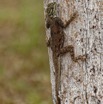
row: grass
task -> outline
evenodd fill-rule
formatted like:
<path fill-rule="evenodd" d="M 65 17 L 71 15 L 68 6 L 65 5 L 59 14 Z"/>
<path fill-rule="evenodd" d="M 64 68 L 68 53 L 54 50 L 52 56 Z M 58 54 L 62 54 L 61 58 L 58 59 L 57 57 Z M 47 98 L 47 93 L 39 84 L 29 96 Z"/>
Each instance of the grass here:
<path fill-rule="evenodd" d="M 49 71 L 49 67 L 47 49 L 45 43 L 45 34 L 43 12 L 43 1 L 31 0 L 4 0 L 0 2 L 0 104 L 52 104 L 51 96 L 51 92 Z"/>

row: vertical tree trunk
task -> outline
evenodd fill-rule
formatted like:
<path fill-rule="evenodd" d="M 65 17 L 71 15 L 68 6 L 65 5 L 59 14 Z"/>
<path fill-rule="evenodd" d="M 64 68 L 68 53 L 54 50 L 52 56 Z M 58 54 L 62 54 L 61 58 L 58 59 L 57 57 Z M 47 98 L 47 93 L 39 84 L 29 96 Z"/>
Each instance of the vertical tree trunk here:
<path fill-rule="evenodd" d="M 75 56 L 87 54 L 87 58 L 85 62 L 79 60 L 78 62 L 74 62 L 71 58 L 70 53 L 68 53 L 60 58 L 59 62 L 61 67 L 61 75 L 60 82 L 61 88 L 59 92 L 59 95 L 61 100 L 61 104 L 103 104 L 103 52 L 103 5 L 103 1 L 101 0 L 44 0 L 44 6 L 46 11 L 47 5 L 48 3 L 56 1 L 59 6 L 60 17 L 65 24 L 66 22 L 75 11 L 78 11 L 78 17 L 64 30 L 66 35 L 65 46 L 70 45 L 74 46 L 75 52 Z M 53 63 L 52 53 L 50 48 L 48 48 L 49 57 L 50 63 L 51 76 L 52 90 L 53 100 L 54 104 L 56 104 L 55 85 L 55 75 L 54 73 L 55 71 Z M 50 37 L 50 29 L 46 29 L 47 39 Z"/>

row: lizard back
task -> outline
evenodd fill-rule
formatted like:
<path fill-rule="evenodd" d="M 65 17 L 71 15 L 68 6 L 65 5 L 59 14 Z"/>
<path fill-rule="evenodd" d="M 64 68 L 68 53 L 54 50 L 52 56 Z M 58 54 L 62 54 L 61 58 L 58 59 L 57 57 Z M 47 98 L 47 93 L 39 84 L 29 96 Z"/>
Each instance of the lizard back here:
<path fill-rule="evenodd" d="M 63 28 L 59 25 L 58 20 L 58 18 L 56 17 L 54 18 L 52 18 L 52 23 L 50 27 L 51 33 L 51 39 L 52 41 L 51 42 L 52 46 L 51 44 L 52 48 L 51 46 L 52 51 L 58 54 L 58 52 L 59 52 L 62 47 L 63 49 L 64 39 L 64 35 Z"/>

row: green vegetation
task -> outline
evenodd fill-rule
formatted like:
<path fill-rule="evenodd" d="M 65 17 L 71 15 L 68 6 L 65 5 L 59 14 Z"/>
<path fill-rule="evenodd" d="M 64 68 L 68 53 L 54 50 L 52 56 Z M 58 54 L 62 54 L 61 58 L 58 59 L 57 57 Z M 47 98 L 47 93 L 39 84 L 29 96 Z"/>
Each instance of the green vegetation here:
<path fill-rule="evenodd" d="M 50 82 L 48 56 L 47 49 L 45 43 L 45 34 L 43 8 L 43 1 L 41 0 L 4 0 L 0 2 L 0 104 L 52 104 L 51 89 Z"/>

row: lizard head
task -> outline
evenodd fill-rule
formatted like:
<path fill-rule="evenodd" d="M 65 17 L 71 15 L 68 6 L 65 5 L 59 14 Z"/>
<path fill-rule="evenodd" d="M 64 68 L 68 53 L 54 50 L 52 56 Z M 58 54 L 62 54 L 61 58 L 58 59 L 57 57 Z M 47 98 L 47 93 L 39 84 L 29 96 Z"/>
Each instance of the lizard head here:
<path fill-rule="evenodd" d="M 51 2 L 53 3 L 49 3 L 47 6 L 47 9 L 46 10 L 47 16 L 51 17 L 55 17 L 57 14 L 57 3 L 55 2 Z"/>

